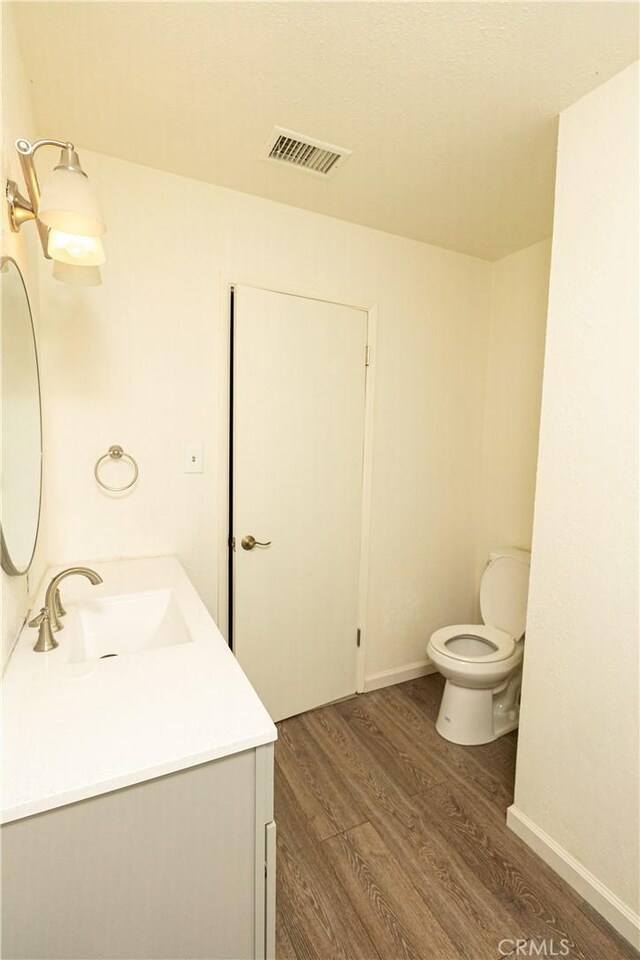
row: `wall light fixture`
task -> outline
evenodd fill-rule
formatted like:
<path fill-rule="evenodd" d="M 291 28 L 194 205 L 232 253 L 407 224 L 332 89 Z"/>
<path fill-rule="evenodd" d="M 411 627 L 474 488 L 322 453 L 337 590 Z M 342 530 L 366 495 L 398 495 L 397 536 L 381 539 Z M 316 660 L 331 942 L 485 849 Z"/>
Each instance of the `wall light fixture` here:
<path fill-rule="evenodd" d="M 35 219 L 45 257 L 54 261 L 54 278 L 70 284 L 83 286 L 96 285 L 101 282 L 99 265 L 106 261 L 101 237 L 106 228 L 99 205 L 73 145 L 68 142 L 45 139 L 32 143 L 20 138 L 15 144 L 26 183 L 28 197 L 22 195 L 15 180 L 8 180 L 6 192 L 12 229 L 17 232 L 25 222 Z M 34 163 L 35 152 L 45 146 L 54 146 L 61 150 L 60 159 L 41 191 Z"/>

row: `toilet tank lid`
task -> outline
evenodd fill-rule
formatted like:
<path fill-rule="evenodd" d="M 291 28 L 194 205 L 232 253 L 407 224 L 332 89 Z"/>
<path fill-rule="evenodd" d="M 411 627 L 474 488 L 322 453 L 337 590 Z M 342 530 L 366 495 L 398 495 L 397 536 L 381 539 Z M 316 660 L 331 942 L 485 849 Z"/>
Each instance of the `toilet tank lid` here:
<path fill-rule="evenodd" d="M 502 552 L 492 558 L 483 575 L 480 590 L 480 606 L 483 620 L 486 625 L 500 629 L 517 639 L 521 638 L 525 631 L 529 576 L 529 558 L 525 551 L 525 558 Z"/>

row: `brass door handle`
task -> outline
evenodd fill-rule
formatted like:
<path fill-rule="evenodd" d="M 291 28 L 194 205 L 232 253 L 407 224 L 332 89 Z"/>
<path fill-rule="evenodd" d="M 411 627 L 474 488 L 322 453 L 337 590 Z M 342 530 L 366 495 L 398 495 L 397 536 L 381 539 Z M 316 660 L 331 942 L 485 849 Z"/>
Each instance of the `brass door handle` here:
<path fill-rule="evenodd" d="M 251 535 L 245 535 L 241 540 L 241 545 L 243 549 L 248 550 L 252 550 L 256 545 L 263 546 L 267 546 L 271 545 L 271 541 L 263 542 L 258 541 Z"/>

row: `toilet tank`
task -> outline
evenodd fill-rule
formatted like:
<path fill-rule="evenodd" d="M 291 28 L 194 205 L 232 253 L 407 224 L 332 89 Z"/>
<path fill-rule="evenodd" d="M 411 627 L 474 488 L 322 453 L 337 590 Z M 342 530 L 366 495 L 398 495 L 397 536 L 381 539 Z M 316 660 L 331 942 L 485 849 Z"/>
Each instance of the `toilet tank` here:
<path fill-rule="evenodd" d="M 495 627 L 519 639 L 523 636 L 525 628 L 530 560 L 530 552 L 516 548 L 506 547 L 493 549 L 489 555 L 489 562 L 482 578 L 480 589 L 480 606 L 483 620 L 486 625 Z"/>
<path fill-rule="evenodd" d="M 524 563 L 530 565 L 531 554 L 530 551 L 513 547 L 499 547 L 491 550 L 489 554 L 489 561 L 491 562 L 501 557 L 510 557 L 519 560 Z"/>

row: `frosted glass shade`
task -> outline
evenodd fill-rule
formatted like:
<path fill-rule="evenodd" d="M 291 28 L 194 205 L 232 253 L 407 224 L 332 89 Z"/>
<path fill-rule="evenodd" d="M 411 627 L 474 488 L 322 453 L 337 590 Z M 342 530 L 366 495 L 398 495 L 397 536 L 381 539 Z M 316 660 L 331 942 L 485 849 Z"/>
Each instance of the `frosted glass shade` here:
<path fill-rule="evenodd" d="M 96 236 L 77 235 L 68 233 L 52 228 L 49 233 L 48 252 L 51 258 L 66 264 L 81 266 L 96 266 L 104 263 L 106 259 L 102 242 L 100 238 Z"/>
<path fill-rule="evenodd" d="M 61 282 L 76 286 L 96 286 L 102 283 L 100 271 L 97 266 L 83 266 L 73 265 L 54 260 L 53 265 L 53 278 Z"/>
<path fill-rule="evenodd" d="M 42 190 L 38 211 L 38 219 L 48 227 L 68 233 L 89 236 L 99 236 L 106 231 L 103 216 L 92 188 L 87 178 L 83 173 L 58 166 L 54 171 Z"/>

